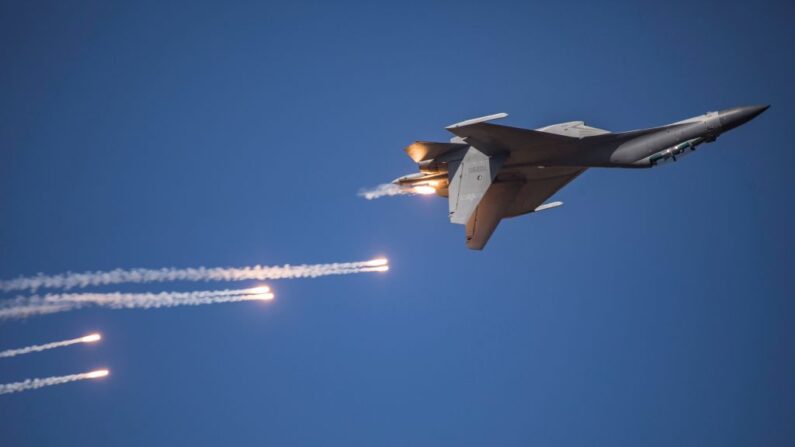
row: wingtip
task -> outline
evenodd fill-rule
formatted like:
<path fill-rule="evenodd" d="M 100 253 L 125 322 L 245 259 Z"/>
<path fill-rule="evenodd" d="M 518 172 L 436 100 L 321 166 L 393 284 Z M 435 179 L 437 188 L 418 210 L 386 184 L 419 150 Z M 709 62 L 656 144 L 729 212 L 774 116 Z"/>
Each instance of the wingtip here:
<path fill-rule="evenodd" d="M 463 121 L 450 125 L 445 128 L 448 130 L 470 125 L 476 124 L 493 120 L 500 119 L 507 117 L 509 114 L 502 112 L 500 113 L 494 114 L 471 119 Z"/>
<path fill-rule="evenodd" d="M 553 201 L 555 202 L 546 203 L 539 206 L 535 208 L 534 212 L 538 212 L 549 209 L 555 208 L 563 205 L 563 201 Z"/>

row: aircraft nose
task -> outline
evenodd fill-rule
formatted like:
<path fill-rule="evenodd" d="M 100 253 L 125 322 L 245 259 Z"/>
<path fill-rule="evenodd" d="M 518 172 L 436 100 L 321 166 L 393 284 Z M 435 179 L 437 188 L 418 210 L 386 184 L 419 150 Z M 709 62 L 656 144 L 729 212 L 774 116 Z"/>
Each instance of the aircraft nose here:
<path fill-rule="evenodd" d="M 719 117 L 722 129 L 723 132 L 737 127 L 749 121 L 762 113 L 770 107 L 769 105 L 755 105 L 753 106 L 743 106 L 719 111 Z"/>

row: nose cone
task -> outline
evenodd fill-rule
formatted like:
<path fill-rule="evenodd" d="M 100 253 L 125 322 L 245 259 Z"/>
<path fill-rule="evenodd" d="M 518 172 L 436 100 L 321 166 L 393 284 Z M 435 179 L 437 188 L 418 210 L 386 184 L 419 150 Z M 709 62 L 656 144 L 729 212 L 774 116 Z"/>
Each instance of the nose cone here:
<path fill-rule="evenodd" d="M 753 106 L 743 106 L 719 111 L 719 117 L 722 129 L 723 132 L 737 127 L 749 121 L 762 113 L 770 107 L 769 105 L 755 105 Z"/>

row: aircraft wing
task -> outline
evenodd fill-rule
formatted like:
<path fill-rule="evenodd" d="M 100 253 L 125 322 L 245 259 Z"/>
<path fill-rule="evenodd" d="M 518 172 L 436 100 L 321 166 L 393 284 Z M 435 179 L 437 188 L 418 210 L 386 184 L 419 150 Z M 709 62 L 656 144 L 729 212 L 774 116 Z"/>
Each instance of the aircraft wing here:
<path fill-rule="evenodd" d="M 542 169 L 535 167 L 528 167 L 520 169 L 524 178 L 521 189 L 518 192 L 511 205 L 506 211 L 505 217 L 513 217 L 532 212 L 558 191 L 585 171 L 587 168 L 577 167 L 549 167 Z"/>
<path fill-rule="evenodd" d="M 499 125 L 483 122 L 473 124 L 447 127 L 448 131 L 462 138 L 488 155 L 493 155 L 499 153 L 530 150 L 542 156 L 554 156 L 567 149 L 576 145 L 581 139 L 545 132 Z"/>
<path fill-rule="evenodd" d="M 586 168 L 577 167 L 547 168 L 542 169 L 531 167 L 510 172 L 511 180 L 501 181 L 492 184 L 486 192 L 467 222 L 466 229 L 467 247 L 476 250 L 480 250 L 484 247 L 502 219 L 536 211 L 545 201 L 563 187 L 582 173 Z"/>
<path fill-rule="evenodd" d="M 538 130 L 533 130 L 500 125 L 484 122 L 477 122 L 473 124 L 456 125 L 448 127 L 447 130 L 472 145 L 477 147 L 483 152 L 488 155 L 511 152 L 524 152 L 534 154 L 533 159 L 541 160 L 559 157 L 566 154 L 575 154 L 590 146 L 597 146 L 607 144 L 619 145 L 627 140 L 687 124 L 676 124 L 659 127 L 614 133 L 586 126 L 581 122 L 563 123 Z M 571 129 L 576 130 L 568 136 L 561 134 Z"/>

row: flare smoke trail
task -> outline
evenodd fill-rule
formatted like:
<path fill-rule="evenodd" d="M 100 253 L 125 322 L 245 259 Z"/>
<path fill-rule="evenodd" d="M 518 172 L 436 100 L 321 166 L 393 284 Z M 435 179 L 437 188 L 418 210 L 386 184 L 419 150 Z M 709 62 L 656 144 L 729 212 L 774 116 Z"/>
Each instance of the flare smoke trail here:
<path fill-rule="evenodd" d="M 270 300 L 275 297 L 268 287 L 257 287 L 252 289 L 184 292 L 138 293 L 80 293 L 35 295 L 27 297 L 20 297 L 0 304 L 0 319 L 23 318 L 30 316 L 47 314 L 72 310 L 90 306 L 95 306 L 116 309 L 146 309 L 192 305 L 198 305 L 258 300 Z"/>
<path fill-rule="evenodd" d="M 6 292 L 24 290 L 35 291 L 40 288 L 67 289 L 126 283 L 143 283 L 173 281 L 227 281 L 311 278 L 333 275 L 344 275 L 388 270 L 388 261 L 384 259 L 376 259 L 368 261 L 341 263 L 272 266 L 256 266 L 236 268 L 208 268 L 204 267 L 192 268 L 134 269 L 61 274 L 55 275 L 40 275 L 29 277 L 22 277 L 11 280 L 0 281 L 0 291 Z"/>
<path fill-rule="evenodd" d="M 387 184 L 380 184 L 374 188 L 359 190 L 358 195 L 368 200 L 376 199 L 387 196 L 408 195 L 415 195 L 416 193 L 411 190 L 404 189 L 394 184 L 389 183 Z"/>
<path fill-rule="evenodd" d="M 19 382 L 4 384 L 0 384 L 0 394 L 5 394 L 34 389 L 76 381 L 82 380 L 93 379 L 107 376 L 110 371 L 103 369 L 83 373 L 61 376 L 57 376 L 45 378 L 39 378 L 29 379 Z"/>
<path fill-rule="evenodd" d="M 0 358 L 7 358 L 30 353 L 37 352 L 82 343 L 90 343 L 98 341 L 101 339 L 101 334 L 95 333 L 82 337 L 39 345 L 35 345 L 22 348 L 12 349 L 0 351 Z"/>

